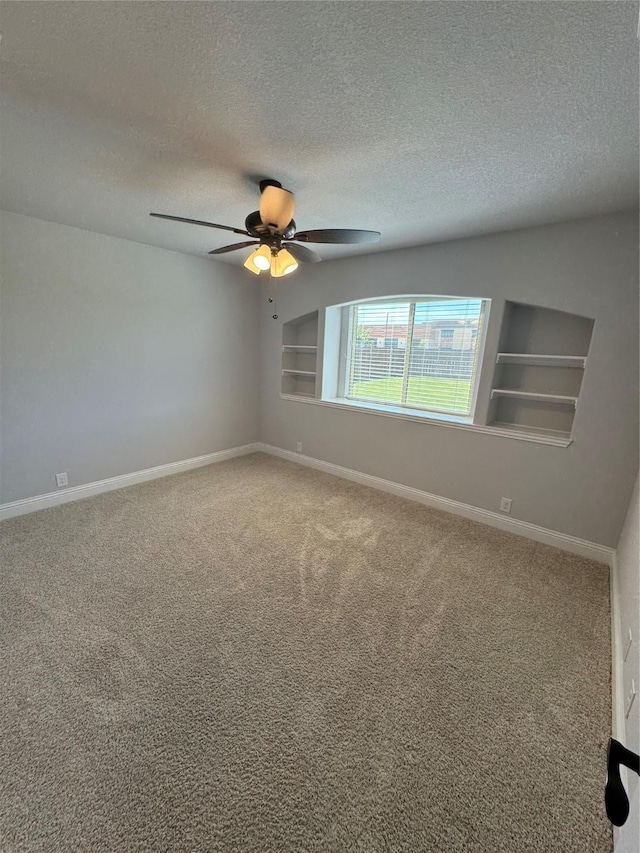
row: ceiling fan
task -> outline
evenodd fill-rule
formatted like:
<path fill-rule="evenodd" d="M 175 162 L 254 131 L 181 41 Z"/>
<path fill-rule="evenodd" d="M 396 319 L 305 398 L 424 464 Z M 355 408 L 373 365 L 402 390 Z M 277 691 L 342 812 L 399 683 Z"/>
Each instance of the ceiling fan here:
<path fill-rule="evenodd" d="M 269 270 L 271 277 L 280 277 L 294 271 L 298 266 L 298 262 L 313 263 L 322 260 L 315 252 L 301 244 L 309 243 L 356 244 L 376 243 L 381 235 L 376 231 L 345 229 L 332 229 L 296 231 L 296 224 L 293 218 L 294 208 L 294 195 L 277 181 L 270 179 L 260 181 L 261 198 L 259 210 L 251 213 L 245 218 L 245 230 L 199 220 L 151 212 L 152 217 L 222 229 L 253 238 L 249 241 L 234 244 L 212 250 L 209 254 L 216 255 L 255 246 L 243 265 L 256 275 Z"/>

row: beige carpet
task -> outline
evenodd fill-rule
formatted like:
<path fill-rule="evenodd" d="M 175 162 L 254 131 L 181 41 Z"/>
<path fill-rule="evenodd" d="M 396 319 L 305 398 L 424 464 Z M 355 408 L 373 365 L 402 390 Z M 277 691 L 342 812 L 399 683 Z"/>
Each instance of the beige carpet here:
<path fill-rule="evenodd" d="M 610 727 L 608 571 L 592 562 L 261 454 L 256 454 L 1 523 L 0 847 L 1 851 L 289 851 L 364 851 L 437 851 L 602 853 L 612 848 L 603 806 L 606 744 Z"/>

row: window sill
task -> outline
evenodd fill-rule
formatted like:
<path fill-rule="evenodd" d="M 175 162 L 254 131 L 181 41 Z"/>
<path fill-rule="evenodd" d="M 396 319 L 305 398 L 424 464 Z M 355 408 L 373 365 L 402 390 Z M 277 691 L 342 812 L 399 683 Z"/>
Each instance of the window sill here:
<path fill-rule="evenodd" d="M 279 398 L 295 401 L 336 408 L 348 411 L 358 411 L 365 414 L 374 414 L 379 416 L 396 418 L 445 427 L 468 430 L 480 433 L 512 439 L 561 447 L 568 447 L 572 441 L 569 435 L 529 432 L 524 428 L 515 428 L 509 425 L 491 426 L 476 424 L 472 423 L 470 419 L 429 412 L 424 414 L 413 411 L 409 413 L 402 408 L 382 407 L 372 404 L 353 401 L 346 403 L 343 398 L 317 399 L 312 396 L 281 394 Z"/>
<path fill-rule="evenodd" d="M 464 416 L 428 411 L 423 411 L 416 409 L 411 409 L 398 406 L 379 404 L 372 401 L 366 401 L 341 398 L 335 398 L 321 401 L 341 405 L 348 408 L 354 408 L 361 409 L 419 420 L 426 420 L 439 422 L 459 424 L 472 424 L 472 417 Z"/>

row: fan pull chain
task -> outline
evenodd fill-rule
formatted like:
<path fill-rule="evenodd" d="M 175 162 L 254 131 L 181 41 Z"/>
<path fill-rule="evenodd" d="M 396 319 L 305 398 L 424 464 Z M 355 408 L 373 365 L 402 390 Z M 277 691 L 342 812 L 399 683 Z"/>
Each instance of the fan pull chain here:
<path fill-rule="evenodd" d="M 276 294 L 276 284 L 272 275 L 270 271 L 269 275 L 268 294 L 268 302 L 273 305 L 273 310 L 274 312 L 272 316 L 274 320 L 278 319 L 277 307 Z"/>
<path fill-rule="evenodd" d="M 271 317 L 275 320 L 279 319 L 278 318 L 276 298 L 275 296 L 273 297 L 269 297 L 268 301 L 273 305 L 274 314 Z"/>

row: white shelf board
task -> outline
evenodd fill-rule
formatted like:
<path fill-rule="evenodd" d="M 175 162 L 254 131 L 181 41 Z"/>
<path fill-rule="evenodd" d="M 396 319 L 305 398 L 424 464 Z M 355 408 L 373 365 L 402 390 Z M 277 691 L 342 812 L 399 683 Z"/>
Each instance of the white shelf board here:
<path fill-rule="evenodd" d="M 552 443 L 561 446 L 568 446 L 571 440 L 571 433 L 567 431 L 558 430 L 497 421 L 489 425 L 497 430 L 516 433 L 523 437 L 528 436 L 535 438 L 542 438 L 546 439 L 546 443 Z"/>
<path fill-rule="evenodd" d="M 575 406 L 577 403 L 577 397 L 562 395 L 520 390 L 494 388 L 491 392 L 491 398 L 498 396 L 508 397 L 553 403 L 568 404 Z"/>
<path fill-rule="evenodd" d="M 282 372 L 283 375 L 294 375 L 314 377 L 316 376 L 316 371 L 309 371 L 294 369 L 283 369 Z"/>
<path fill-rule="evenodd" d="M 586 356 L 573 356 L 546 354 L 518 353 L 499 352 L 496 359 L 497 363 L 504 363 L 521 364 L 535 366 L 564 367 L 570 367 L 584 369 L 586 362 Z"/>
<path fill-rule="evenodd" d="M 282 349 L 284 352 L 289 351 L 306 351 L 313 352 L 317 351 L 317 345 L 306 345 L 290 344 L 288 345 L 283 345 Z"/>

